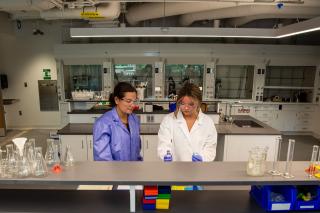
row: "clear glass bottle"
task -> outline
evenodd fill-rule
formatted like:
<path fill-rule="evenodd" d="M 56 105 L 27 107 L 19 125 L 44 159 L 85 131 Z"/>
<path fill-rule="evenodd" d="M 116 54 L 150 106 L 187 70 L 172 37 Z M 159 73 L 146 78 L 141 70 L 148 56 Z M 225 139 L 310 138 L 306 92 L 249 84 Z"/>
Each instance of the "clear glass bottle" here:
<path fill-rule="evenodd" d="M 265 174 L 266 168 L 266 162 L 268 147 L 263 148 L 261 147 L 255 147 L 249 151 L 249 158 L 247 164 L 247 174 L 251 176 L 262 176 Z"/>

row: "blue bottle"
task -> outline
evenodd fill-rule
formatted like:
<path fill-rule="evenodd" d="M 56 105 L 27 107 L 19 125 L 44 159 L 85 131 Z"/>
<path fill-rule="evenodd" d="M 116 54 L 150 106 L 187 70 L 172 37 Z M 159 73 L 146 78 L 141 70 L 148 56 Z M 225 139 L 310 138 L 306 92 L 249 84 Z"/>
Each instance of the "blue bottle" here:
<path fill-rule="evenodd" d="M 172 160 L 172 155 L 168 149 L 167 152 L 165 156 L 164 157 L 164 162 L 171 162 Z"/>

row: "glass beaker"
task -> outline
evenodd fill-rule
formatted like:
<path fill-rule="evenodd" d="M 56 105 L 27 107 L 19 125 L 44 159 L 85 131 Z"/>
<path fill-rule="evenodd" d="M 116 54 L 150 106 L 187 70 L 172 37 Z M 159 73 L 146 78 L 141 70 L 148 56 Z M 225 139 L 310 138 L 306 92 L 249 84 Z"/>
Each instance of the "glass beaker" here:
<path fill-rule="evenodd" d="M 46 163 L 46 162 L 43 157 L 42 152 L 42 147 L 35 147 L 35 168 L 33 173 L 35 177 L 46 177 L 48 174 L 48 169 Z"/>
<path fill-rule="evenodd" d="M 64 165 L 67 166 L 73 166 L 74 164 L 74 159 L 73 155 L 71 151 L 70 145 L 67 145 L 66 148 L 64 158 Z"/>
<path fill-rule="evenodd" d="M 266 162 L 268 147 L 263 147 L 265 148 L 259 147 L 253 147 L 249 152 L 249 158 L 247 164 L 247 174 L 251 176 L 262 176 L 265 174 L 266 168 Z"/>

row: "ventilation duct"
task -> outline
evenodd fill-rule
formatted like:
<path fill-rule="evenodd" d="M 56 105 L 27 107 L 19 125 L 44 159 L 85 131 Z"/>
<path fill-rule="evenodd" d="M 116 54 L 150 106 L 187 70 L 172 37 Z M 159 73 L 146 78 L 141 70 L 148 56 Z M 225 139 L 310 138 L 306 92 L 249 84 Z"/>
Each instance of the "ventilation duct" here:
<path fill-rule="evenodd" d="M 1 9 L 1 8 L 5 8 L 5 11 L 32 11 L 37 10 L 35 11 L 47 10 L 51 9 L 56 6 L 55 5 L 49 1 L 39 0 L 1 0 L 0 3 L 0 11 Z"/>
<path fill-rule="evenodd" d="M 246 18 L 249 16 L 253 16 L 277 18 L 310 18 L 315 17 L 320 15 L 320 7 L 313 7 L 291 6 L 287 6 L 282 9 L 278 9 L 273 5 L 241 5 L 243 6 L 232 7 L 213 10 L 202 12 L 187 14 L 181 16 L 179 21 L 182 26 L 190 26 L 193 22 L 203 20 L 223 19 L 228 18 L 243 17 L 248 21 L 242 21 L 238 23 L 236 21 L 230 26 L 240 26 L 243 24 L 254 20 L 254 17 Z"/>
<path fill-rule="evenodd" d="M 40 14 L 41 18 L 48 20 L 65 19 L 83 19 L 85 18 L 80 15 L 83 11 L 83 9 L 76 8 L 74 9 L 66 9 L 62 10 L 58 9 L 54 9 L 41 12 Z M 118 18 L 120 14 L 120 3 L 118 2 L 113 2 L 106 4 L 102 4 L 97 7 L 97 13 L 104 18 L 99 18 L 99 20 L 112 20 Z M 86 7 L 84 12 L 96 12 L 96 7 Z"/>

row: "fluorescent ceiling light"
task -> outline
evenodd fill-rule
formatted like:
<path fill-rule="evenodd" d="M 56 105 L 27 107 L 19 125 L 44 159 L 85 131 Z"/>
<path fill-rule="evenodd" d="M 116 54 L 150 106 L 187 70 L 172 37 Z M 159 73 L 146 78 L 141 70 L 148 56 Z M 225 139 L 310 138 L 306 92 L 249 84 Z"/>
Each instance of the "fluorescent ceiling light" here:
<path fill-rule="evenodd" d="M 277 29 L 244 28 L 207 28 L 185 27 L 172 27 L 168 28 L 152 27 L 139 27 L 117 28 L 70 28 L 70 34 L 72 38 L 97 37 L 101 38 L 122 37 L 187 37 L 210 38 L 219 37 L 242 38 L 270 38 L 274 39 L 286 37 L 315 31 L 320 30 L 320 17 L 309 19 L 309 20 L 290 25 Z"/>

